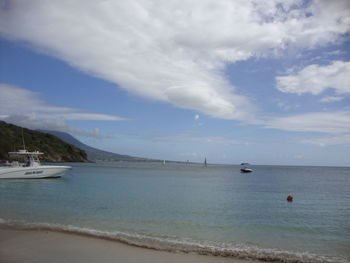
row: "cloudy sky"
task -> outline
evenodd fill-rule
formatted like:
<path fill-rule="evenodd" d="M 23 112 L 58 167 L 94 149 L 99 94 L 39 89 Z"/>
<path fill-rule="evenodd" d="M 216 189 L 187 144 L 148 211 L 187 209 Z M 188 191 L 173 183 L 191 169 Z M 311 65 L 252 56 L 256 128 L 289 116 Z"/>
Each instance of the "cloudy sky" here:
<path fill-rule="evenodd" d="M 0 0 L 0 119 L 34 129 L 41 128 L 68 132 L 89 145 L 117 153 L 163 159 L 201 161 L 206 157 L 210 163 L 236 163 L 312 165 L 350 165 L 350 2 L 346 0 L 226 0 L 108 1 L 64 0 L 56 1 L 34 0 Z"/>

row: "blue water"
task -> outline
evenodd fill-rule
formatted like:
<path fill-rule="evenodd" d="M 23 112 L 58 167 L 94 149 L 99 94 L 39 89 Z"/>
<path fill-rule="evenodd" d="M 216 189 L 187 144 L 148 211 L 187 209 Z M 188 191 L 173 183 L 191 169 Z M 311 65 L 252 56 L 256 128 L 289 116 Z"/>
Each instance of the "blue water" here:
<path fill-rule="evenodd" d="M 350 262 L 350 168 L 319 167 L 265 166 L 253 166 L 254 172 L 250 174 L 240 174 L 238 166 L 210 165 L 206 168 L 198 165 L 147 163 L 135 163 L 122 162 L 114 163 L 73 164 L 73 170 L 60 179 L 28 180 L 0 180 L 0 226 L 43 228 L 83 233 L 111 238 L 131 244 L 159 249 L 169 249 L 247 258 L 291 262 Z M 294 196 L 294 201 L 290 203 L 285 200 L 290 193 Z"/>

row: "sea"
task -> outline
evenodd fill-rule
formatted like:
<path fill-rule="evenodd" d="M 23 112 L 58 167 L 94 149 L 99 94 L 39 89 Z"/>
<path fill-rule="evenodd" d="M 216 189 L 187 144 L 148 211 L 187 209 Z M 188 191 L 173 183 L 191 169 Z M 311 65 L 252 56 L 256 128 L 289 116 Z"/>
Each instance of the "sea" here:
<path fill-rule="evenodd" d="M 7 228 L 49 230 L 74 233 L 117 241 L 136 246 L 160 250 L 228 257 L 269 262 L 301 263 L 308 262 L 350 262 L 350 167 L 270 166 L 251 166 L 253 172 L 248 174 L 240 173 L 239 165 L 209 165 L 205 168 L 202 164 L 133 162 L 102 162 L 100 163 L 78 163 L 68 164 L 74 168 L 63 177 L 58 179 L 0 180 L 0 228 Z M 286 202 L 287 195 L 294 196 L 293 202 Z"/>

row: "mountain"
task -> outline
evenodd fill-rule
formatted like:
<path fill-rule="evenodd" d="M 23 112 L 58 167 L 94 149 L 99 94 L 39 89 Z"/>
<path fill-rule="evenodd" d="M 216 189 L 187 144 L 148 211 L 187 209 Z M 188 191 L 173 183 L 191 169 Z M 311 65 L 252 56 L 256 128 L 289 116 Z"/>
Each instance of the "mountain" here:
<path fill-rule="evenodd" d="M 71 135 L 67 133 L 58 131 L 46 130 L 39 130 L 39 131 L 51 134 L 59 138 L 64 141 L 77 147 L 84 150 L 87 154 L 88 159 L 91 161 L 155 161 L 157 162 L 161 160 L 159 160 L 144 158 L 136 157 L 109 152 L 94 148 L 83 143 L 78 140 Z"/>
<path fill-rule="evenodd" d="M 66 142 L 51 134 L 45 133 L 24 128 L 15 125 L 0 121 L 0 160 L 8 160 L 8 152 L 15 151 L 23 148 L 22 133 L 23 131 L 23 137 L 25 144 L 25 148 L 29 151 L 39 151 L 44 153 L 40 159 L 49 162 L 87 162 L 87 155 L 84 150 L 82 150 L 75 146 Z"/>

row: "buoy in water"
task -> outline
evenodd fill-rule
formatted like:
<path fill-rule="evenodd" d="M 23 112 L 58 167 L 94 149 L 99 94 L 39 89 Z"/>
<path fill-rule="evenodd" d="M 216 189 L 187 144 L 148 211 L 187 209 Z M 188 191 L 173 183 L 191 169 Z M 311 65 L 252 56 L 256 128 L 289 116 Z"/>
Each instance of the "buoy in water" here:
<path fill-rule="evenodd" d="M 287 201 L 290 202 L 294 201 L 293 200 L 293 196 L 292 195 L 288 195 L 287 197 Z"/>

